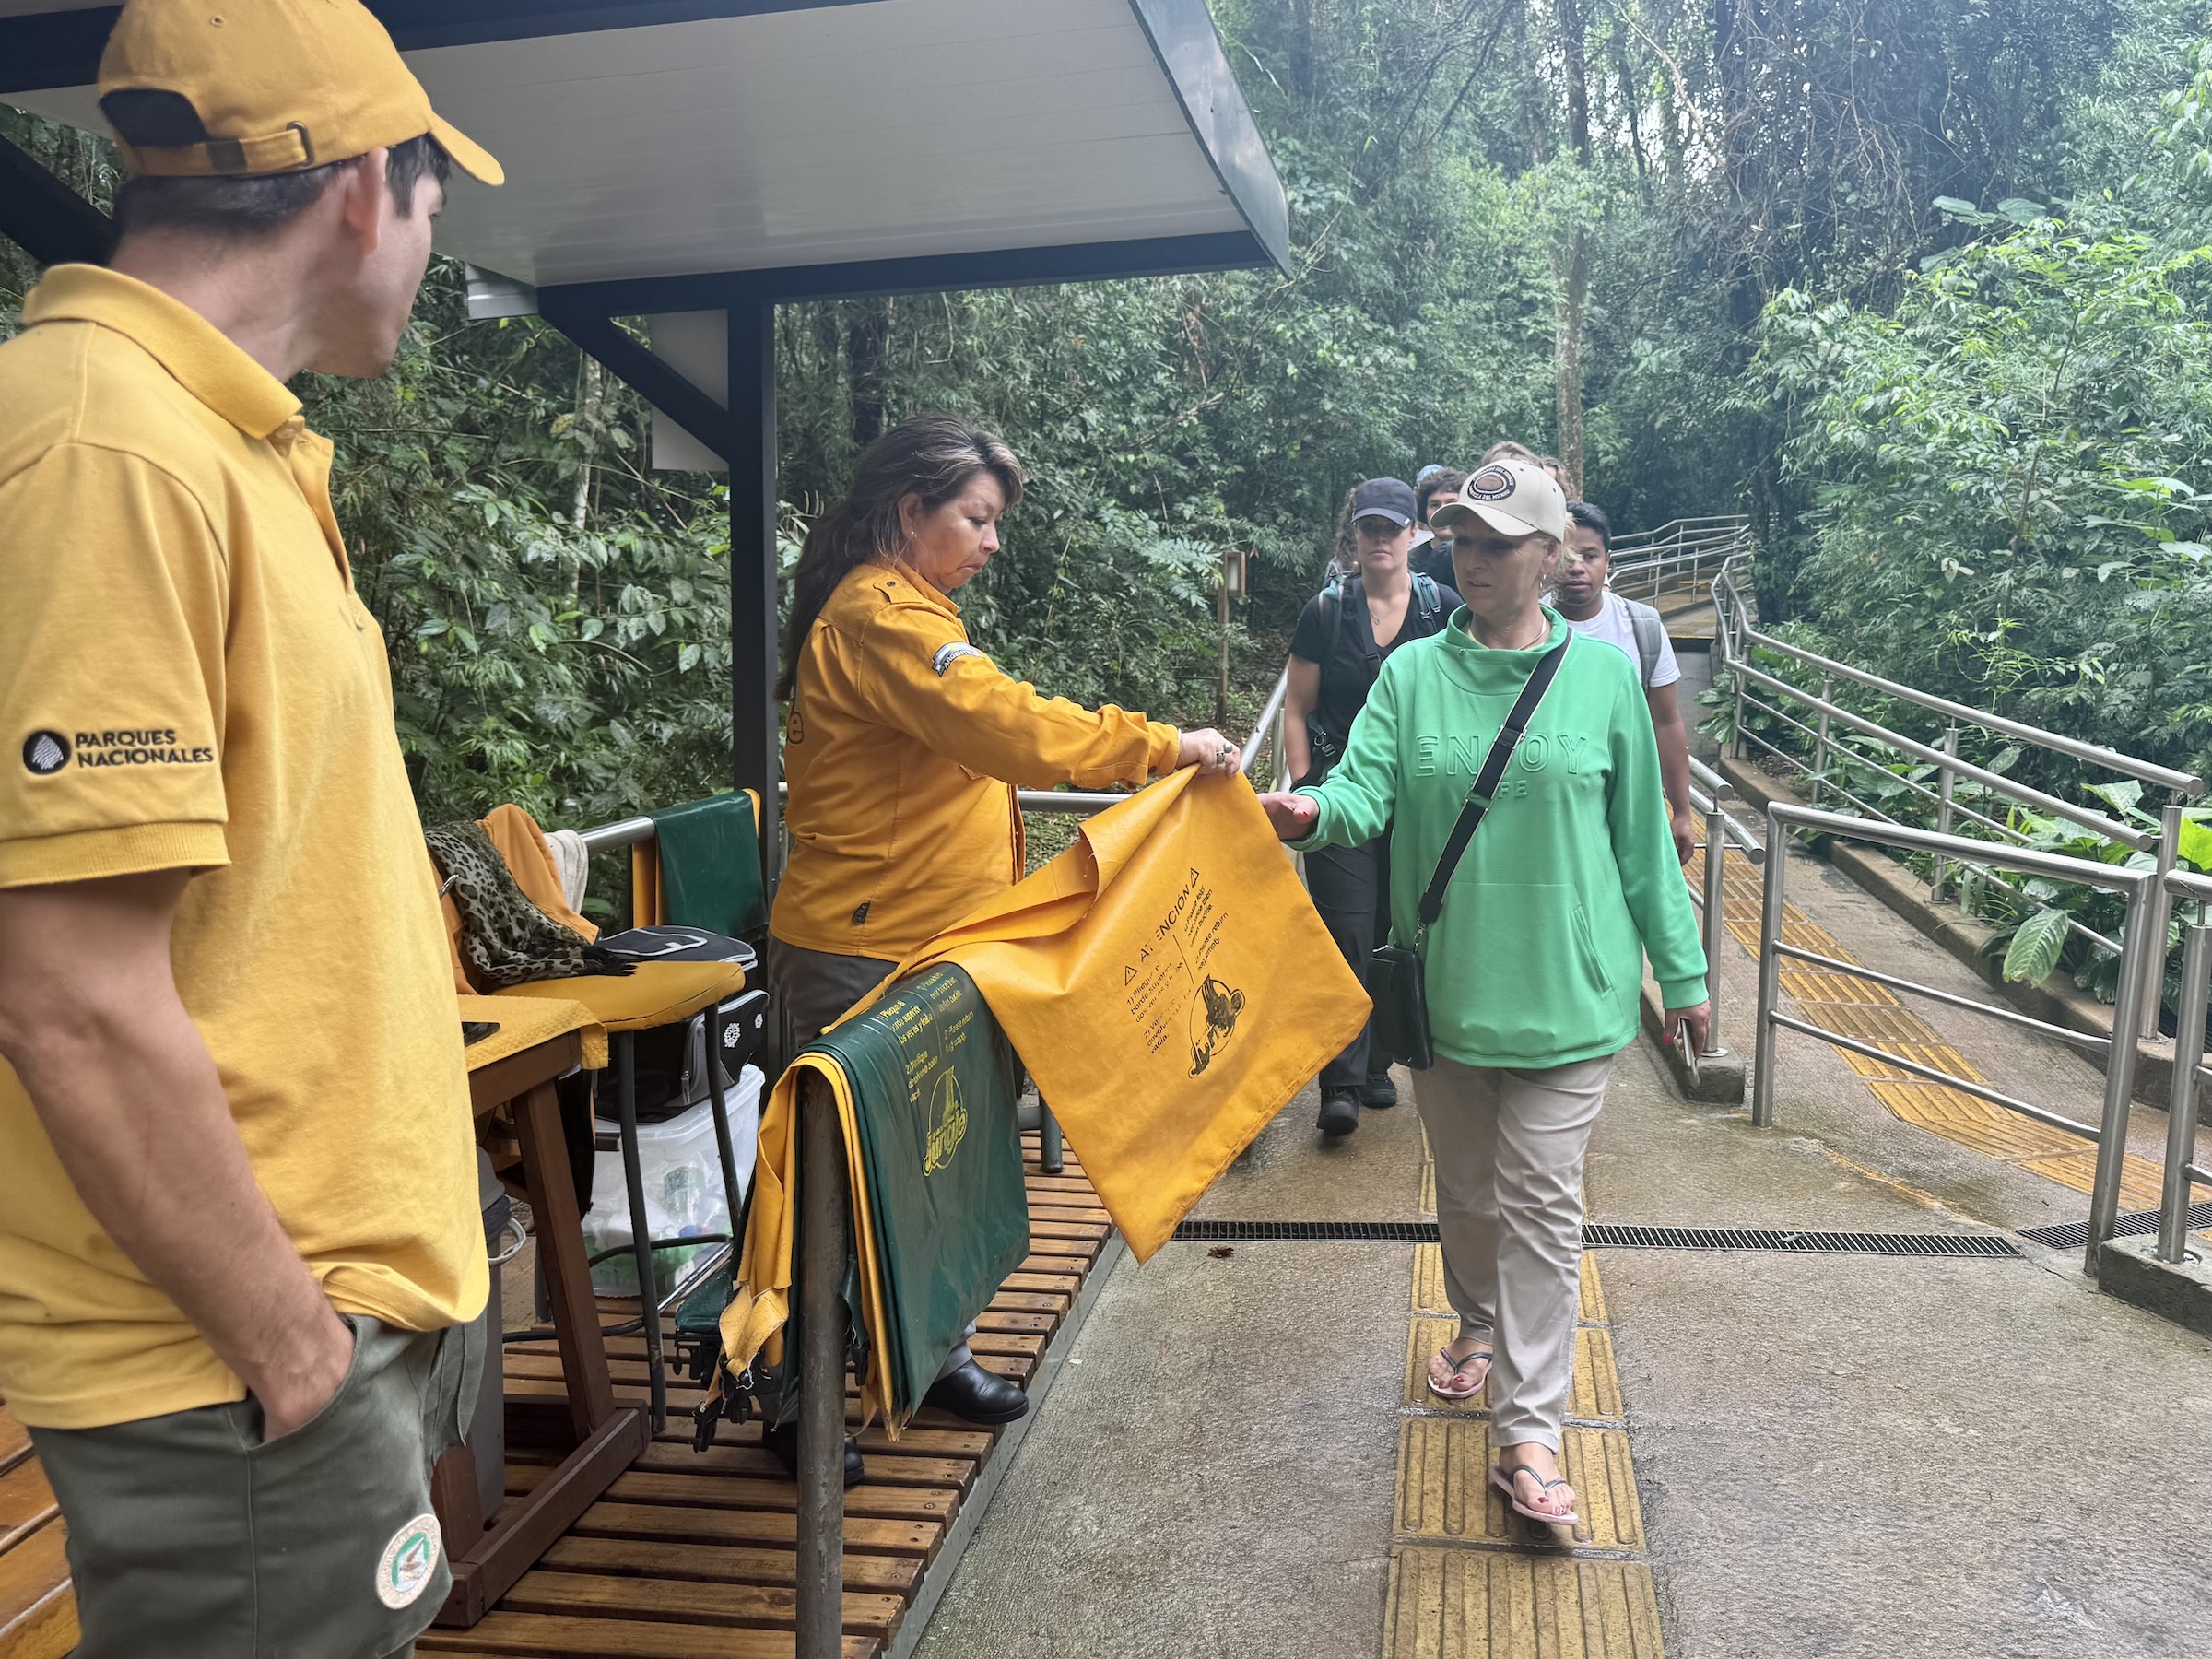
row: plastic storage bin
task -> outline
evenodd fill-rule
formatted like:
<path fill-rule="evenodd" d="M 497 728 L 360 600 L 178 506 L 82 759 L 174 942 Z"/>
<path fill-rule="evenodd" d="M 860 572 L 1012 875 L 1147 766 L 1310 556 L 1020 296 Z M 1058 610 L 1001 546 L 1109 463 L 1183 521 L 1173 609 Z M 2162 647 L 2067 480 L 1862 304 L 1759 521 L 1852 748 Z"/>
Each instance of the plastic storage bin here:
<path fill-rule="evenodd" d="M 663 1122 L 638 1125 L 639 1153 L 649 1236 L 658 1241 L 730 1231 L 732 1208 L 725 1196 L 710 1101 L 702 1101 Z M 623 1157 L 602 1151 L 594 1160 L 592 1206 L 582 1223 L 588 1253 L 594 1255 L 632 1242 Z M 725 1100 L 741 1199 L 749 1183 L 756 1155 L 763 1073 L 747 1065 Z M 594 1265 L 591 1278 L 596 1294 L 632 1298 L 639 1293 L 634 1257 L 626 1249 Z M 692 1259 L 713 1243 L 667 1246 L 654 1250 L 653 1264 L 657 1293 L 664 1298 L 681 1281 Z M 595 1125 L 602 1135 L 618 1136 L 618 1127 L 603 1120 Z"/>

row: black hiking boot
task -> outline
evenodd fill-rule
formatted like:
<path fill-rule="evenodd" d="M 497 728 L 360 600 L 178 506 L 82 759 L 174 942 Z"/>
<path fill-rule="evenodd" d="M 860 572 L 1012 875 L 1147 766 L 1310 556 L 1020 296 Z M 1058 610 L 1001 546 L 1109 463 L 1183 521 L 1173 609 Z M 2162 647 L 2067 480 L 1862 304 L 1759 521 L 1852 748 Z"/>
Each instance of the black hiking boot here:
<path fill-rule="evenodd" d="M 1359 1093 L 1356 1088 L 1346 1087 L 1330 1087 L 1323 1090 L 1317 1126 L 1324 1136 L 1334 1138 L 1347 1135 L 1358 1129 L 1359 1119 Z"/>
<path fill-rule="evenodd" d="M 1394 1081 L 1387 1072 L 1368 1076 L 1359 1092 L 1359 1102 L 1366 1108 L 1380 1110 L 1393 1107 L 1399 1102 L 1399 1096 Z"/>

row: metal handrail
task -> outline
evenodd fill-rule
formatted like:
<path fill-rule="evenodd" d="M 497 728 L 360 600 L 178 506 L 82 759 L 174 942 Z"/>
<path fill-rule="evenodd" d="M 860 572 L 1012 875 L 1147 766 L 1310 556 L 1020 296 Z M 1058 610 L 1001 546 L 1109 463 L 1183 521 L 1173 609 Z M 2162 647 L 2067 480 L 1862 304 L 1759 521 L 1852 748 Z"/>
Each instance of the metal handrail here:
<path fill-rule="evenodd" d="M 1023 789 L 1017 792 L 1019 807 L 1025 812 L 1089 816 L 1130 798 L 1121 793 Z M 609 852 L 658 838 L 652 818 L 638 816 L 585 830 L 580 835 L 587 853 Z M 1279 724 L 1287 694 L 1287 671 L 1277 682 L 1252 734 L 1241 749 L 1241 768 L 1248 773 Z M 788 796 L 788 783 L 780 781 L 777 786 L 779 800 Z"/>
<path fill-rule="evenodd" d="M 1735 841 L 1749 857 L 1754 865 L 1763 865 L 1766 856 L 1765 845 L 1751 828 L 1716 806 L 1719 797 L 1732 792 L 1732 786 L 1725 778 L 1694 756 L 1689 758 L 1692 806 L 1701 812 L 1719 811 L 1726 837 Z"/>
<path fill-rule="evenodd" d="M 1954 757 L 1936 746 L 1925 744 L 1799 688 L 1788 681 L 1742 662 L 1730 662 L 1731 671 L 1756 683 L 1810 703 L 1818 710 L 1824 723 L 1835 723 L 1896 748 L 1910 756 L 2000 794 L 2007 795 L 2051 817 L 2060 818 L 2139 851 L 2153 851 L 2158 841 L 2157 832 L 2139 830 Z"/>
<path fill-rule="evenodd" d="M 2116 1223 L 2138 1048 L 2131 1034 L 2140 1028 L 2146 987 L 2145 961 L 2152 953 L 2151 916 L 2163 909 L 2163 877 L 2152 870 L 2132 869 L 1777 802 L 1768 806 L 1768 846 L 1776 849 L 1794 832 L 1807 831 L 1943 856 L 1977 858 L 2028 875 L 2101 888 L 2124 896 L 2128 908 L 2113 1027 L 2116 1039 L 2104 1048 L 2105 1085 L 2100 1124 L 2092 1128 L 1994 1089 L 1985 1082 L 1942 1072 L 1779 1011 L 1781 967 L 1785 959 L 1813 959 L 1813 953 L 1784 944 L 1781 935 L 1786 902 L 1787 857 L 1771 855 L 1766 863 L 1760 921 L 1759 977 L 1751 1121 L 1756 1127 L 1772 1127 L 1778 1078 L 1776 1032 L 1788 1028 L 1962 1090 L 2017 1112 L 2094 1140 L 2098 1148 L 2086 1247 L 2086 1270 L 2097 1274 L 2099 1251 Z M 2080 1034 L 2005 1009 L 2006 1021 L 2041 1030 L 2080 1047 Z M 1895 988 L 1925 991 L 1956 1006 L 1960 999 L 1885 975 Z M 1856 973 L 1855 965 L 1820 957 L 1820 964 L 1830 971 Z M 2154 940 L 2163 963 L 2163 927 Z M 2212 963 L 2212 948 L 2199 947 L 2198 956 Z M 2203 1006 L 2200 1002 L 2197 1038 L 2201 1049 Z M 2176 1101 L 2183 1094 L 2177 1067 Z M 2194 1100 L 2194 1066 L 2188 1092 Z"/>
<path fill-rule="evenodd" d="M 1610 545 L 1612 566 L 1607 583 L 1619 593 L 1640 586 L 1654 595 L 1665 580 L 1688 578 L 1693 586 L 1707 569 L 1746 550 L 1750 543 L 1749 520 L 1741 514 L 1672 521 L 1653 530 L 1614 537 Z"/>
<path fill-rule="evenodd" d="M 2212 927 L 2200 921 L 2186 929 L 2181 993 L 2178 998 L 2176 1044 L 2161 1190 L 2160 1219 L 2156 1250 L 2159 1259 L 2175 1265 L 2185 1261 L 2193 1184 L 2212 1185 L 2212 1172 L 2193 1163 L 2199 1115 L 2200 1084 L 2206 1049 L 2206 1023 L 2212 998 Z"/>
<path fill-rule="evenodd" d="M 1748 530 L 1747 515 L 1738 513 L 1709 515 L 1670 520 L 1650 530 L 1624 533 L 1612 539 L 1616 553 L 1623 549 L 1637 550 L 1710 527 Z"/>
<path fill-rule="evenodd" d="M 1953 720 L 2066 755 L 2128 778 L 2179 792 L 2193 799 L 2205 794 L 2203 777 L 2136 759 L 2100 745 L 2071 737 L 1916 689 L 1780 640 L 1746 625 L 1740 628 L 1741 640 L 1830 675 L 1853 681 L 1887 696 Z M 1727 584 L 1731 598 L 1736 597 L 1733 571 L 1725 566 L 1716 582 Z M 1741 647 L 1732 639 L 1729 653 L 1733 658 Z"/>
<path fill-rule="evenodd" d="M 1288 667 L 1277 679 L 1250 736 L 1241 749 L 1240 769 L 1249 775 L 1259 756 L 1273 739 L 1279 768 L 1282 758 L 1280 728 L 1285 713 L 1288 688 Z"/>
<path fill-rule="evenodd" d="M 1988 826 L 2000 834 L 2018 834 L 1954 800 L 1956 784 L 1963 778 L 1998 796 L 2153 855 L 2160 880 L 2173 871 L 2182 821 L 2181 797 L 2194 798 L 2204 791 L 2202 778 L 1924 692 L 1784 641 L 1756 629 L 1734 558 L 1724 562 L 1712 582 L 1718 668 L 1735 677 L 1735 751 L 1740 755 L 1747 740 L 1776 754 L 1809 776 L 1814 806 L 1831 788 L 1882 822 L 1890 818 L 1830 780 L 1830 730 L 1838 723 L 1936 768 L 1936 830 L 1947 834 L 1960 815 Z M 1959 730 L 1970 724 L 2169 791 L 2175 798 L 2165 806 L 2156 830 L 2138 829 L 1957 759 Z M 1948 722 L 1940 749 L 1837 705 L 1832 696 L 1839 677 Z M 1747 706 L 1787 723 L 1813 739 L 1812 764 L 1746 731 Z M 2166 964 L 2162 948 L 2139 962 L 2145 980 L 2136 1029 L 2146 1037 L 2157 1038 Z M 1748 657 L 1756 648 L 1822 676 L 1819 693 L 1753 665 Z M 1810 729 L 1747 688 L 1761 686 L 1813 712 L 1818 724 Z M 1987 858 L 1936 859 L 1930 898 L 1942 898 L 1951 863 L 1959 862 L 1990 874 Z M 2153 893 L 2150 929 L 2162 942 L 2167 931 L 2168 892 L 2159 886 Z M 2069 916 L 2068 933 L 2116 952 L 2115 943 Z M 1874 764 L 1841 744 L 1833 747 L 1865 767 Z M 1924 797 L 1932 793 L 1911 779 L 1902 782 Z M 1980 851 L 1999 843 L 1975 842 Z"/>

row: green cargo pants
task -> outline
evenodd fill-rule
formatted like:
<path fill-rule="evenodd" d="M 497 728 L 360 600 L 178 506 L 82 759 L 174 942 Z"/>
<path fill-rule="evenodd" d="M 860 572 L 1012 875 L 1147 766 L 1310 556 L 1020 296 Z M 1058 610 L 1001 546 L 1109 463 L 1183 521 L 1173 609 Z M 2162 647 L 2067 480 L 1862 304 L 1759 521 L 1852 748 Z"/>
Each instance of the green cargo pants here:
<path fill-rule="evenodd" d="M 344 1382 L 322 1412 L 293 1433 L 264 1442 L 259 1406 L 252 1399 L 88 1430 L 34 1429 L 31 1435 L 69 1529 L 67 1550 L 82 1632 L 79 1659 L 382 1659 L 406 1653 L 440 1607 L 452 1580 L 429 1493 L 430 1465 L 465 1433 L 484 1362 L 484 1322 L 416 1334 L 349 1314 L 357 1346 Z"/>

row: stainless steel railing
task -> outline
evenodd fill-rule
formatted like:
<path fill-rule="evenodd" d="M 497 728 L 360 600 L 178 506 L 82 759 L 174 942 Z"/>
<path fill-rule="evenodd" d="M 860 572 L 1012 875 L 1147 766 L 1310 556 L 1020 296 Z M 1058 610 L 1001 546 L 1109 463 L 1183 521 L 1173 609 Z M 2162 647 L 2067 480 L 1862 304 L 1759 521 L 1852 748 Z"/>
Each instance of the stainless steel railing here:
<path fill-rule="evenodd" d="M 2138 1053 L 2128 1034 L 2139 1027 L 2147 981 L 2143 959 L 2154 954 L 2162 961 L 2162 933 L 2154 940 L 2148 919 L 2164 905 L 2164 886 L 2155 871 L 2093 863 L 2029 848 L 1974 841 L 1967 838 L 1778 802 L 1769 807 L 1760 925 L 1759 1000 L 1756 1017 L 1752 1124 L 1761 1128 L 1773 1126 L 1779 1081 L 1776 1036 L 1783 1030 L 1797 1031 L 1923 1079 L 1942 1084 L 2094 1144 L 2098 1150 L 2085 1256 L 2088 1271 L 2096 1273 L 2099 1247 L 2113 1234 Z M 2023 875 L 2083 884 L 2120 895 L 2128 906 L 2113 1040 L 2093 1036 L 1790 944 L 1782 937 L 1789 860 L 1777 851 L 1800 830 L 1920 853 L 1975 857 Z M 2100 1123 L 2092 1125 L 2006 1093 L 1980 1079 L 1963 1077 L 1785 1013 L 1780 1007 L 1782 967 L 1793 960 L 1994 1018 L 2103 1056 L 2105 1081 Z M 2196 1040 L 2201 1053 L 2203 1033 L 2201 1000 Z M 2200 946 L 2198 954 L 2212 962 L 2212 952 Z"/>
<path fill-rule="evenodd" d="M 1288 786 L 1287 747 L 1283 737 L 1288 688 L 1288 668 L 1278 677 L 1253 732 L 1241 750 L 1241 768 L 1258 788 L 1279 789 Z M 1271 757 L 1272 764 L 1266 782 L 1253 774 L 1254 766 L 1264 754 Z"/>
<path fill-rule="evenodd" d="M 1985 804 L 2001 810 L 2020 808 L 2076 825 L 2153 858 L 2159 881 L 2173 871 L 2184 803 L 2204 794 L 2203 778 L 1913 688 L 1783 641 L 1757 628 L 1738 554 L 1724 561 L 1712 584 L 1716 615 L 1715 671 L 1734 679 L 1734 748 L 1739 759 L 1752 748 L 1776 757 L 1806 780 L 1810 801 L 1818 807 L 1833 795 L 1877 823 L 1897 823 L 1893 815 L 1848 786 L 1837 774 L 1855 765 L 1870 772 L 1886 771 L 1835 739 L 1837 726 L 1888 747 L 1935 770 L 1934 785 L 1890 771 L 1886 775 L 1912 795 L 1934 806 L 1936 832 L 1948 836 L 1961 820 L 1987 831 L 1995 841 L 1962 836 L 1963 853 L 1934 856 L 1930 898 L 1939 900 L 1959 867 L 2013 893 L 2024 905 L 2037 902 L 2004 877 L 2004 862 L 1985 855 L 1992 845 L 2026 842 L 2028 836 L 2011 823 L 1957 798 L 1960 782 L 1980 786 Z M 2130 824 L 1959 759 L 1959 735 L 1977 728 L 2170 793 L 2156 830 Z M 1854 684 L 1945 723 L 1940 741 L 1932 744 L 1844 707 L 1836 700 L 1838 681 Z M 2144 982 L 2136 1028 L 2145 1037 L 2157 1038 L 2166 963 L 2162 948 L 2139 959 Z M 1753 711 L 1798 734 L 1809 746 L 1811 759 L 1750 729 Z M 2125 955 L 2122 943 L 2069 915 L 2067 932 L 2114 957 Z M 2164 887 L 2159 886 L 2146 925 L 2163 942 L 2169 914 Z M 1818 690 L 1753 661 L 1755 652 L 1806 679 L 1818 676 Z"/>
<path fill-rule="evenodd" d="M 1675 520 L 1652 531 L 1617 536 L 1612 542 L 1608 586 L 1624 596 L 1652 599 L 1671 589 L 1693 588 L 1711 580 L 1730 559 L 1747 552 L 1752 545 L 1749 521 L 1743 514 Z"/>
<path fill-rule="evenodd" d="M 2212 1006 L 2212 927 L 2206 919 L 2212 912 L 2212 879 L 2181 871 L 2167 875 L 2163 885 L 2172 900 L 2196 904 L 2195 919 L 2185 928 L 2173 1072 L 2156 1254 L 2162 1261 L 2177 1265 L 2186 1260 L 2194 1186 L 2212 1187 L 2212 1170 L 2194 1162 L 2199 1121 L 2201 1087 L 2209 1075 L 2205 1068 L 2207 1009 Z"/>
<path fill-rule="evenodd" d="M 1019 807 L 1025 812 L 1089 816 L 1128 798 L 1124 794 L 1109 792 L 1018 790 Z M 655 839 L 656 832 L 652 818 L 638 816 L 582 831 L 582 839 L 588 852 L 596 853 L 615 850 Z M 778 798 L 787 797 L 788 785 L 778 782 Z"/>
<path fill-rule="evenodd" d="M 1726 933 L 1724 888 L 1725 860 L 1731 844 L 1756 867 L 1764 865 L 1768 852 L 1755 831 L 1727 812 L 1721 803 L 1732 788 L 1724 778 L 1692 757 L 1691 806 L 1701 815 L 1704 824 L 1702 882 L 1690 884 L 1691 901 L 1700 912 L 1701 942 L 1707 963 L 1709 1030 L 1701 1059 L 1718 1058 L 1730 1053 L 1721 1040 L 1722 990 L 1720 967 L 1722 945 Z"/>

